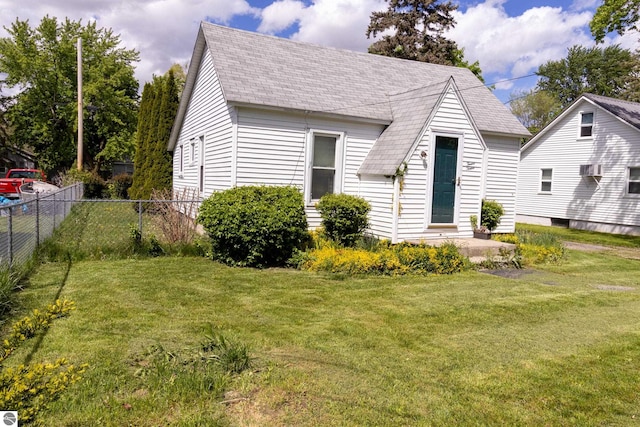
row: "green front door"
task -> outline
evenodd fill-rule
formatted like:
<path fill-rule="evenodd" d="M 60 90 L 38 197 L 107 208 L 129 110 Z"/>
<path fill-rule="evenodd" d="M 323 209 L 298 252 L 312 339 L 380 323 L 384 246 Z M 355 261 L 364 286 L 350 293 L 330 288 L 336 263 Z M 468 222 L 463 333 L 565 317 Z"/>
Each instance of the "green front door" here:
<path fill-rule="evenodd" d="M 431 216 L 431 223 L 450 224 L 454 222 L 454 214 L 456 194 L 456 183 L 458 139 L 453 137 L 436 136 L 433 189 Z"/>

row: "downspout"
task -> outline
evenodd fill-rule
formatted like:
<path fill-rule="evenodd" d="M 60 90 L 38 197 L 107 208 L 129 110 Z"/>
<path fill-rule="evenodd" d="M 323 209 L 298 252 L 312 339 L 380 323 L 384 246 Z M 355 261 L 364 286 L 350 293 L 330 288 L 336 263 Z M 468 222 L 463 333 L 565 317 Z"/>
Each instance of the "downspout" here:
<path fill-rule="evenodd" d="M 392 219 L 392 234 L 391 243 L 394 244 L 398 243 L 398 227 L 400 200 L 400 181 L 402 177 L 398 176 L 392 177 L 393 183 L 393 196 Z"/>

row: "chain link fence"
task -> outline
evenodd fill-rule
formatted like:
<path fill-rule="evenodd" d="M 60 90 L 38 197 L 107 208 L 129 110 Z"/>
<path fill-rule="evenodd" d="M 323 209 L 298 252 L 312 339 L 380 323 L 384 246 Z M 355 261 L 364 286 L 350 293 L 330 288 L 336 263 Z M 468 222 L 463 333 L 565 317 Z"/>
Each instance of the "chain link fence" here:
<path fill-rule="evenodd" d="M 52 235 L 55 230 L 71 211 L 72 206 L 83 197 L 83 183 L 78 183 L 51 193 L 24 194 L 22 200 L 6 202 L 0 205 L 0 265 L 9 267 L 22 264 L 28 261 L 39 244 Z"/>

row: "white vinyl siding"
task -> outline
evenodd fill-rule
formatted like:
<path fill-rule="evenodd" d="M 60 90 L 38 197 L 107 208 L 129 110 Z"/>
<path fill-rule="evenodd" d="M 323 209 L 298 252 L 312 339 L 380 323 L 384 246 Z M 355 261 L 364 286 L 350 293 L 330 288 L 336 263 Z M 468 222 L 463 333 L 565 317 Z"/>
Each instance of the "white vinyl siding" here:
<path fill-rule="evenodd" d="M 196 191 L 200 190 L 200 196 L 206 198 L 215 191 L 231 188 L 232 140 L 232 111 L 227 105 L 209 51 L 205 51 L 198 73 L 198 76 L 178 139 L 178 147 L 182 146 L 174 155 L 174 189 L 177 193 L 186 187 Z M 190 163 L 183 164 L 188 158 Z M 202 152 L 198 153 L 199 145 Z M 202 177 L 202 188 L 200 181 Z"/>
<path fill-rule="evenodd" d="M 640 132 L 606 111 L 598 109 L 595 113 L 595 128 L 603 131 L 596 131 L 592 140 L 576 140 L 576 130 L 581 122 L 581 109 L 587 101 L 583 101 L 558 120 L 536 141 L 522 152 L 518 185 L 517 205 L 519 215 L 546 218 L 555 218 L 580 221 L 598 224 L 615 224 L 631 226 L 640 226 L 640 215 L 638 215 L 638 199 L 634 197 L 625 197 L 628 190 L 628 165 L 635 165 L 640 157 Z M 553 194 L 539 194 L 540 176 L 540 168 L 553 168 Z M 604 172 L 602 177 L 597 178 L 580 175 L 580 165 L 601 164 Z"/>
<path fill-rule="evenodd" d="M 338 135 L 342 138 L 341 159 L 337 161 L 342 169 L 339 185 L 344 193 L 361 196 L 370 201 L 375 199 L 375 193 L 372 198 L 367 192 L 361 192 L 360 179 L 356 173 L 366 155 L 383 129 L 381 125 L 358 123 L 317 118 L 302 114 L 287 113 L 239 107 L 237 133 L 238 137 L 237 174 L 237 185 L 292 185 L 298 187 L 305 194 L 310 194 L 310 189 L 305 188 L 305 174 L 307 163 L 308 140 L 315 131 L 322 135 Z M 308 197 L 306 205 L 307 220 L 311 228 L 319 227 L 321 219 L 314 205 Z M 377 217 L 385 218 L 388 213 L 371 210 L 370 217 L 372 224 L 379 222 Z"/>
<path fill-rule="evenodd" d="M 468 118 L 454 91 L 450 90 L 443 99 L 438 110 L 429 124 L 429 128 L 422 137 L 407 163 L 407 171 L 403 177 L 398 224 L 398 241 L 406 240 L 417 241 L 430 238 L 445 238 L 472 237 L 472 229 L 468 219 L 472 215 L 478 215 L 482 190 L 482 176 L 484 149 L 480 140 Z M 457 203 L 458 211 L 455 216 L 457 227 L 449 228 L 426 228 L 429 212 L 432 180 L 429 175 L 433 173 L 433 162 L 434 148 L 432 143 L 435 135 L 449 135 L 458 137 L 459 168 L 457 172 L 461 182 L 457 189 Z M 422 158 L 420 154 L 424 150 L 428 157 Z"/>
<path fill-rule="evenodd" d="M 375 175 L 364 175 L 360 177 L 360 188 L 359 195 L 367 200 L 371 206 L 371 210 L 369 216 L 369 232 L 378 238 L 392 240 L 393 218 L 393 181 L 391 177 L 387 177 Z"/>
<path fill-rule="evenodd" d="M 503 206 L 504 212 L 499 225 L 494 231 L 498 233 L 511 233 L 515 231 L 516 202 L 518 171 L 518 166 L 520 155 L 520 141 L 515 138 L 509 138 L 493 136 L 486 136 L 485 140 L 488 149 L 485 190 L 484 197 L 485 199 L 498 201 Z"/>

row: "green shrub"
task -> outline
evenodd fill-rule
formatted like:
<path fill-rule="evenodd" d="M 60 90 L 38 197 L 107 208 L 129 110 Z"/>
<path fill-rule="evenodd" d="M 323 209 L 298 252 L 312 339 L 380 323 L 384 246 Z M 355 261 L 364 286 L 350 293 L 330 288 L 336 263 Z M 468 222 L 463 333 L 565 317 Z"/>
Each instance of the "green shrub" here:
<path fill-rule="evenodd" d="M 62 183 L 69 183 L 82 182 L 84 185 L 84 199 L 101 199 L 108 197 L 107 186 L 106 182 L 96 173 L 88 171 L 80 171 L 76 169 L 70 169 L 62 179 Z"/>
<path fill-rule="evenodd" d="M 212 257 L 230 265 L 260 267 L 283 266 L 292 255 L 295 248 L 299 248 L 308 237 L 307 224 L 302 194 L 294 187 L 243 186 L 216 193 L 202 203 L 197 220 L 207 232 L 211 240 Z"/>
<path fill-rule="evenodd" d="M 322 218 L 322 225 L 327 236 L 341 245 L 349 247 L 354 245 L 357 241 L 363 237 L 364 232 L 368 226 L 368 214 L 371 208 L 369 203 L 362 198 L 356 196 L 344 194 L 326 194 L 319 201 L 316 206 Z"/>
<path fill-rule="evenodd" d="M 528 231 L 518 231 L 514 234 L 503 234 L 495 236 L 496 240 L 516 245 L 516 256 L 519 257 L 521 265 L 530 265 L 559 262 L 565 256 L 565 248 L 561 241 L 558 240 L 556 236 L 551 233 L 536 233 Z"/>
<path fill-rule="evenodd" d="M 501 218 L 504 214 L 504 210 L 502 205 L 498 202 L 493 200 L 482 200 L 481 217 L 481 226 L 485 227 L 490 231 L 494 230 L 500 223 Z"/>
<path fill-rule="evenodd" d="M 108 185 L 108 190 L 109 194 L 112 199 L 129 199 L 129 188 L 131 187 L 133 179 L 131 174 L 119 174 L 111 179 Z"/>

